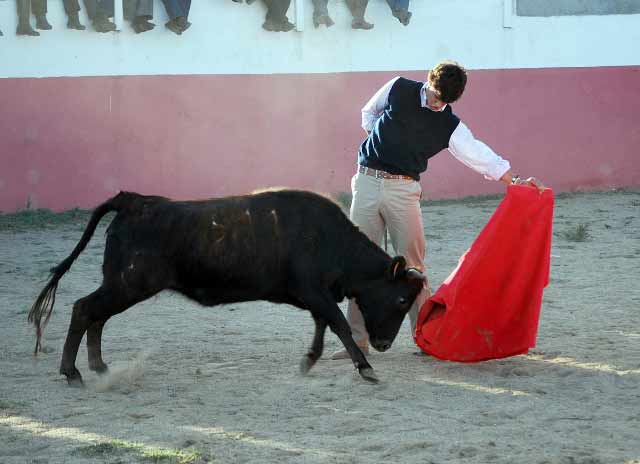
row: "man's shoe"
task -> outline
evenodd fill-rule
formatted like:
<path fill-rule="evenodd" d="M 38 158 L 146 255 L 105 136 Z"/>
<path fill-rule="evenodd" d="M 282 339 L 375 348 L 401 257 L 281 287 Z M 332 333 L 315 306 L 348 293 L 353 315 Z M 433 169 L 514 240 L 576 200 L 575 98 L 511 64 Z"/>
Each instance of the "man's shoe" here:
<path fill-rule="evenodd" d="M 166 23 L 165 22 L 165 27 L 173 32 L 178 35 L 181 35 L 183 31 L 182 30 L 178 25 L 175 20 L 171 20 Z"/>
<path fill-rule="evenodd" d="M 38 15 L 40 16 L 36 16 L 36 27 L 37 29 L 46 30 L 51 30 L 52 28 L 45 15 Z"/>
<path fill-rule="evenodd" d="M 406 26 L 409 24 L 412 14 L 412 13 L 407 11 L 401 10 L 394 10 L 392 13 L 394 17 L 398 19 L 400 23 Z"/>
<path fill-rule="evenodd" d="M 85 26 L 80 23 L 79 18 L 77 13 L 71 13 L 73 14 L 69 14 L 67 26 L 70 29 L 81 30 L 85 30 L 86 28 Z"/>
<path fill-rule="evenodd" d="M 175 20 L 178 26 L 182 31 L 183 32 L 187 30 L 191 25 L 191 24 L 187 19 L 186 17 L 177 17 Z"/>
<path fill-rule="evenodd" d="M 22 23 L 17 26 L 16 33 L 18 35 L 34 36 L 38 36 L 41 34 L 40 33 L 34 30 L 29 23 Z"/>
<path fill-rule="evenodd" d="M 330 359 L 335 360 L 347 359 L 351 359 L 350 355 L 346 349 L 342 349 L 342 350 L 337 351 L 331 355 Z M 358 346 L 364 354 L 368 354 L 369 353 L 369 349 L 368 344 L 364 345 L 358 345 Z"/>
<path fill-rule="evenodd" d="M 136 33 L 140 33 L 152 30 L 154 27 L 155 29 L 155 24 L 150 22 L 149 21 L 146 17 L 137 17 L 132 23 L 133 28 Z"/>
<path fill-rule="evenodd" d="M 116 25 L 107 18 L 105 17 L 96 17 L 93 21 L 93 26 L 96 32 L 105 33 L 112 32 L 116 31 Z"/>
<path fill-rule="evenodd" d="M 262 28 L 268 31 L 275 32 L 279 31 L 279 24 L 271 20 L 265 20 L 262 26 Z"/>
<path fill-rule="evenodd" d="M 363 19 L 353 19 L 352 22 L 351 27 L 354 29 L 371 30 L 374 26 L 374 24 L 370 23 L 369 23 Z"/>
<path fill-rule="evenodd" d="M 314 13 L 313 17 L 313 21 L 315 29 L 316 28 L 323 24 L 328 28 L 334 25 L 334 21 L 331 19 L 329 15 L 324 14 L 320 15 L 315 15 Z"/>

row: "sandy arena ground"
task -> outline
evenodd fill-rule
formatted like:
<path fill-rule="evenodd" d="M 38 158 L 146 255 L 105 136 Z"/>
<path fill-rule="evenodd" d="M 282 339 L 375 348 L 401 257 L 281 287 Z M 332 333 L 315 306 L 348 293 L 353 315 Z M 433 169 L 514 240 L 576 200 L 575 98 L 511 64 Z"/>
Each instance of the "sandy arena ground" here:
<path fill-rule="evenodd" d="M 263 302 L 204 308 L 167 291 L 111 319 L 105 329 L 103 352 L 111 373 L 101 378 L 89 371 L 84 343 L 76 362 L 85 379 L 86 389 L 70 388 L 57 373 L 73 302 L 99 286 L 106 217 L 86 250 L 61 281 L 53 316 L 44 336 L 47 353 L 33 359 L 34 333 L 26 320 L 28 309 L 46 281 L 48 269 L 66 257 L 78 240 L 89 216 L 81 210 L 56 215 L 32 212 L 0 217 L 0 463 L 201 463 L 541 463 L 640 463 L 640 192 L 610 192 L 559 196 L 556 200 L 551 282 L 545 293 L 537 346 L 529 355 L 475 364 L 457 364 L 417 355 L 406 322 L 391 351 L 368 356 L 382 382 L 375 386 L 361 380 L 349 361 L 321 360 L 306 378 L 298 374 L 298 363 L 312 339 L 313 323 L 307 312 Z M 433 287 L 439 286 L 494 211 L 498 198 L 428 203 L 423 208 L 428 248 L 427 262 Z M 327 332 L 325 357 L 340 347 L 338 338 Z"/>

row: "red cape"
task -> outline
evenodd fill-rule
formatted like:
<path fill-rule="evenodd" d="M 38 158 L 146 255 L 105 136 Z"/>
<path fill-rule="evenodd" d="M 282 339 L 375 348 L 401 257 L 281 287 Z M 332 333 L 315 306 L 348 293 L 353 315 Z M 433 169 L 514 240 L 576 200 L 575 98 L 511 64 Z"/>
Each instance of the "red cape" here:
<path fill-rule="evenodd" d="M 552 222 L 554 199 L 552 189 L 546 189 L 541 195 L 535 187 L 523 186 L 509 186 L 505 197 L 475 241 L 459 261 L 458 265 L 433 296 L 426 301 L 419 312 L 415 341 L 423 351 L 439 359 L 466 362 L 473 362 L 506 357 L 524 353 L 535 346 L 542 297 L 549 278 Z"/>

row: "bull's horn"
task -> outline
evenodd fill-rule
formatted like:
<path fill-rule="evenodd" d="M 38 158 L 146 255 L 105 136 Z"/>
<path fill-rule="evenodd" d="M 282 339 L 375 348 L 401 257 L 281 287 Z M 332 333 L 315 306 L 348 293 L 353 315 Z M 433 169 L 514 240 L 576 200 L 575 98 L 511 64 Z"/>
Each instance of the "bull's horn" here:
<path fill-rule="evenodd" d="M 418 270 L 414 268 L 410 268 L 408 269 L 407 270 L 407 275 L 412 277 L 421 279 L 422 280 L 426 283 L 427 283 L 427 276 Z"/>

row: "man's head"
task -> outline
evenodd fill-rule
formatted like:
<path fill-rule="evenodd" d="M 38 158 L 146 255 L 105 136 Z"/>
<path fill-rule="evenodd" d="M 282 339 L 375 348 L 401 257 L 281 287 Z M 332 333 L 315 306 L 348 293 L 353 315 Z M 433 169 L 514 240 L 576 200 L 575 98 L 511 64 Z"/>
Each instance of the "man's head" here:
<path fill-rule="evenodd" d="M 467 74 L 465 69 L 459 63 L 452 61 L 443 61 L 434 67 L 428 74 L 428 86 L 432 93 L 434 98 L 443 103 L 452 103 L 459 99 L 463 93 L 467 82 Z"/>

